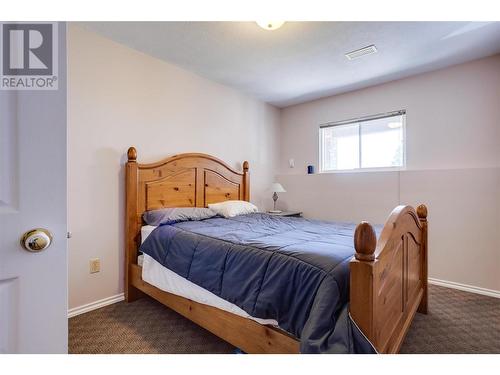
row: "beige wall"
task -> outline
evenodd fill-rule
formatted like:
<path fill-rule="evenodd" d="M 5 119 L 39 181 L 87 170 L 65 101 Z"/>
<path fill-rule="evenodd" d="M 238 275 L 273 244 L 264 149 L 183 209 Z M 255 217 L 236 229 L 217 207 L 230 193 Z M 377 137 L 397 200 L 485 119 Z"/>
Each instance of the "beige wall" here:
<path fill-rule="evenodd" d="M 282 207 L 303 210 L 307 216 L 335 220 L 384 222 L 391 209 L 399 203 L 408 204 L 426 203 L 429 207 L 430 233 L 429 274 L 433 278 L 500 291 L 500 54 L 492 57 L 356 91 L 286 108 L 281 114 L 280 174 L 277 178 L 288 191 L 280 196 Z M 407 109 L 407 170 L 400 172 L 369 172 L 320 174 L 309 176 L 305 174 L 306 165 L 313 164 L 318 168 L 318 124 L 389 111 Z M 295 158 L 295 169 L 290 169 L 287 163 L 290 158 Z"/>
<path fill-rule="evenodd" d="M 496 290 L 500 290 L 500 107 L 500 56 L 485 59 L 349 93 L 286 108 L 282 111 L 181 69 L 91 33 L 71 24 L 68 31 L 68 185 L 69 229 L 73 235 L 69 243 L 69 307 L 73 308 L 121 293 L 123 289 L 123 227 L 124 205 L 123 167 L 126 149 L 131 145 L 137 146 L 140 161 L 149 162 L 178 152 L 206 152 L 227 161 L 233 167 L 240 168 L 243 160 L 250 160 L 252 201 L 263 208 L 269 208 L 268 193 L 264 191 L 276 175 L 288 191 L 280 196 L 281 207 L 301 209 L 310 217 L 335 220 L 383 222 L 391 209 L 399 203 L 428 203 L 430 213 L 430 277 Z M 407 171 L 305 175 L 305 165 L 318 164 L 318 124 L 388 111 L 407 109 Z M 89 275 L 89 258 L 101 258 L 102 268 L 100 273 Z M 295 169 L 288 168 L 288 158 L 295 158 Z"/>
<path fill-rule="evenodd" d="M 140 162 L 151 162 L 169 155 L 182 152 L 206 152 L 227 161 L 232 167 L 240 168 L 243 160 L 249 160 L 251 176 L 251 200 L 263 209 L 270 203 L 265 190 L 272 181 L 277 168 L 278 154 L 279 110 L 226 87 L 207 80 L 181 69 L 103 38 L 70 23 L 68 38 L 68 183 L 69 229 L 73 235 L 69 242 L 69 307 L 71 308 L 115 295 L 123 291 L 123 254 L 124 180 L 123 167 L 127 148 L 132 144 L 137 148 Z M 101 258 L 101 273 L 89 274 L 89 258 Z"/>

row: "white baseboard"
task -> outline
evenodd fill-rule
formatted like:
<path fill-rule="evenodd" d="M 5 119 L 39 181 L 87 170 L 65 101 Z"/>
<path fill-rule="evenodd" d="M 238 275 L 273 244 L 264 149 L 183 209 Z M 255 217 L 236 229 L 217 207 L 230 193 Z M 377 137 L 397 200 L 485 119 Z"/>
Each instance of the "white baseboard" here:
<path fill-rule="evenodd" d="M 489 296 L 497 298 L 500 298 L 500 291 L 493 290 L 464 284 L 432 278 L 428 278 L 428 282 L 431 284 L 441 286 L 473 293 Z"/>
<path fill-rule="evenodd" d="M 68 310 L 68 318 L 70 318 L 90 311 L 95 310 L 102 307 L 116 303 L 124 300 L 124 293 L 115 295 L 93 302 L 80 306 L 73 308 Z"/>
<path fill-rule="evenodd" d="M 448 281 L 432 278 L 428 278 L 429 283 L 435 285 L 451 288 L 473 293 L 489 296 L 497 298 L 500 298 L 500 291 L 493 290 L 459 283 Z M 70 309 L 68 311 L 68 318 L 70 318 L 96 309 L 119 302 L 124 300 L 124 293 L 115 295 L 94 302 Z"/>

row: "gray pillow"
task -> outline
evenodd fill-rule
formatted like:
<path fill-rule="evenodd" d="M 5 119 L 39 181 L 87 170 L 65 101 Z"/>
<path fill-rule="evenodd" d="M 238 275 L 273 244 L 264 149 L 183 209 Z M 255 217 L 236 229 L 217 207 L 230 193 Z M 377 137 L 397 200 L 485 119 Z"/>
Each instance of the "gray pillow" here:
<path fill-rule="evenodd" d="M 177 208 L 167 208 L 155 210 L 147 211 L 143 214 L 143 218 L 145 222 L 149 225 L 157 226 L 163 224 L 175 223 L 176 222 L 194 220 L 200 220 L 209 218 L 213 217 L 217 215 L 215 212 L 208 208 L 190 207 L 181 207 Z"/>

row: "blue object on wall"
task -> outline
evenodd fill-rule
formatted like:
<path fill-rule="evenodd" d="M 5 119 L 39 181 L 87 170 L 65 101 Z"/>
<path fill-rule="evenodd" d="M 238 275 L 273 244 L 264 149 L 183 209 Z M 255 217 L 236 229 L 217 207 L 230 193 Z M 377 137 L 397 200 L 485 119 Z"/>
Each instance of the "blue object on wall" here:
<path fill-rule="evenodd" d="M 310 174 L 314 174 L 314 166 L 312 165 L 308 165 L 307 168 L 307 173 Z"/>

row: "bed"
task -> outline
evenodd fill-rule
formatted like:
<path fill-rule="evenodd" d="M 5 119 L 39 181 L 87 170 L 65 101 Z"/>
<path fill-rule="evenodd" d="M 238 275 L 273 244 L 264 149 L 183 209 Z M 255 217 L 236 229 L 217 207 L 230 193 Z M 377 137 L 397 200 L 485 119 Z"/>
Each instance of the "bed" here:
<path fill-rule="evenodd" d="M 144 228 L 142 216 L 145 211 L 168 207 L 205 207 L 209 204 L 229 200 L 249 200 L 250 184 L 248 162 L 243 162 L 243 172 L 234 170 L 220 160 L 209 155 L 193 153 L 176 155 L 152 164 L 138 164 L 136 148 L 131 147 L 128 151 L 128 161 L 126 167 L 126 232 L 125 297 L 128 302 L 147 295 L 155 299 L 247 353 L 300 353 L 301 345 L 296 335 L 277 326 L 275 320 L 252 316 L 244 309 L 240 312 L 232 306 L 224 306 L 209 302 L 204 297 L 190 291 L 183 293 L 176 289 L 162 287 L 160 282 L 162 265 L 149 255 L 143 260 L 148 262 L 149 273 L 143 273 L 143 267 L 139 264 L 138 249 L 141 243 L 141 232 Z M 354 245 L 353 255 L 348 258 L 348 285 L 349 313 L 356 326 L 379 353 L 397 353 L 416 312 L 427 313 L 427 208 L 421 204 L 416 210 L 409 206 L 399 206 L 395 208 L 377 235 L 373 226 L 364 221 L 350 231 L 355 233 L 350 240 Z"/>

